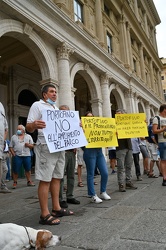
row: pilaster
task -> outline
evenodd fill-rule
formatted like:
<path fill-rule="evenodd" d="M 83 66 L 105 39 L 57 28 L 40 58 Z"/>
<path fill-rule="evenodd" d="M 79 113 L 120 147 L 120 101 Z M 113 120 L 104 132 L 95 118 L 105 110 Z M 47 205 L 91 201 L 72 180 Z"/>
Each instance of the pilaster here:
<path fill-rule="evenodd" d="M 144 82 L 146 81 L 145 70 L 145 66 L 143 52 L 143 47 L 142 42 L 139 47 L 140 59 L 140 63 L 141 73 L 141 77 Z"/>
<path fill-rule="evenodd" d="M 99 40 L 99 43 L 102 45 L 100 46 L 104 46 L 104 35 L 103 26 L 102 15 L 101 0 L 96 0 L 95 3 L 95 14 L 96 24 L 96 28 L 97 36 Z"/>

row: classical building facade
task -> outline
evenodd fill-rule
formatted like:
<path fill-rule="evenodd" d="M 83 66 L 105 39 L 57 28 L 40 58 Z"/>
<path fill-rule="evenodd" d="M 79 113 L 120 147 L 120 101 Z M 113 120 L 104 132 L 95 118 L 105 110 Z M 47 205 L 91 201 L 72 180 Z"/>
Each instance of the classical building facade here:
<path fill-rule="evenodd" d="M 58 95 L 57 105 L 66 104 L 73 110 L 79 110 L 80 115 L 84 115 L 85 111 L 91 109 L 96 116 L 114 117 L 116 108 L 125 108 L 128 113 L 139 112 L 146 112 L 147 119 L 157 113 L 159 107 L 164 101 L 161 79 L 161 72 L 162 64 L 158 56 L 155 28 L 161 21 L 152 0 L 50 0 L 0 0 L 0 87 L 0 100 L 4 104 L 9 121 L 10 135 L 14 133 L 18 123 L 25 123 L 29 108 L 34 101 L 40 99 L 40 93 L 41 85 L 48 83 L 56 84 Z"/>

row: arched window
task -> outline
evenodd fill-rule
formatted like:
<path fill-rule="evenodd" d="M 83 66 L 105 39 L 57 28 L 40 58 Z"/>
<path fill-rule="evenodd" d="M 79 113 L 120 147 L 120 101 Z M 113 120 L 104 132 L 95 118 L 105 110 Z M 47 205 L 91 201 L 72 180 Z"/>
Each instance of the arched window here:
<path fill-rule="evenodd" d="M 38 100 L 36 96 L 29 90 L 25 89 L 26 90 L 22 90 L 19 95 L 18 98 L 18 104 L 26 106 L 29 106 L 30 107 L 34 102 Z"/>

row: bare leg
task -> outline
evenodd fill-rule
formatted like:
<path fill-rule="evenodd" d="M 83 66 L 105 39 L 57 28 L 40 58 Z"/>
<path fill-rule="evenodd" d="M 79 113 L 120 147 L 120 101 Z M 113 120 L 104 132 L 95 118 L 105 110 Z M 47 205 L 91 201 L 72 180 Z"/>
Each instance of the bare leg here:
<path fill-rule="evenodd" d="M 82 165 L 78 165 L 77 169 L 78 177 L 78 183 L 81 182 L 82 182 L 82 177 L 81 179 L 82 175 Z"/>
<path fill-rule="evenodd" d="M 30 181 L 31 181 L 31 171 L 27 171 L 29 172 L 25 172 L 26 178 L 27 178 L 27 182 Z"/>
<path fill-rule="evenodd" d="M 50 189 L 52 200 L 52 209 L 58 211 L 61 209 L 59 202 L 59 198 L 60 184 L 60 179 L 53 178 L 51 182 L 50 183 Z"/>
<path fill-rule="evenodd" d="M 166 180 L 166 160 L 161 160 L 160 162 L 161 172 L 162 170 L 163 179 Z"/>
<path fill-rule="evenodd" d="M 152 159 L 150 162 L 150 170 L 149 175 L 153 175 L 153 173 L 154 161 Z"/>
<path fill-rule="evenodd" d="M 110 159 L 110 167 L 113 169 L 111 170 L 115 170 L 116 163 L 116 159 Z"/>
<path fill-rule="evenodd" d="M 48 195 L 50 183 L 48 182 L 40 181 L 39 184 L 38 189 L 38 193 L 39 201 L 41 209 L 41 216 L 45 217 L 46 216 L 50 213 L 48 207 Z"/>
<path fill-rule="evenodd" d="M 19 175 L 13 172 L 13 181 L 16 182 L 17 182 L 18 176 Z"/>

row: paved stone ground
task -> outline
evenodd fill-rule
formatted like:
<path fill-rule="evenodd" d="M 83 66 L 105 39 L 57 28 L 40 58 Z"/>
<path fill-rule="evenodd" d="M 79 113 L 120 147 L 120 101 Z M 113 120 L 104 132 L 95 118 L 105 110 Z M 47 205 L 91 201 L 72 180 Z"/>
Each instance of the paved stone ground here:
<path fill-rule="evenodd" d="M 136 181 L 135 173 L 133 168 L 133 183 L 138 186 L 138 190 L 127 190 L 126 194 L 118 191 L 117 179 L 116 174 L 111 176 L 111 170 L 109 167 L 109 177 L 107 193 L 113 198 L 109 201 L 104 201 L 100 204 L 95 204 L 91 203 L 91 199 L 87 197 L 86 174 L 85 167 L 83 170 L 83 181 L 85 185 L 83 188 L 77 187 L 77 174 L 75 185 L 75 197 L 82 203 L 79 205 L 69 205 L 69 208 L 74 211 L 75 215 L 61 218 L 61 225 L 53 226 L 42 226 L 38 223 L 40 214 L 40 210 L 37 195 L 37 181 L 35 187 L 27 187 L 25 178 L 19 179 L 17 189 L 13 190 L 11 194 L 0 194 L 0 223 L 12 222 L 37 229 L 41 228 L 50 230 L 54 234 L 63 236 L 60 246 L 52 247 L 48 249 L 67 250 L 74 250 L 78 249 L 97 250 L 166 250 L 166 187 L 161 187 L 162 177 L 153 179 L 143 175 L 143 181 Z M 100 175 L 95 180 L 99 183 L 95 187 L 99 196 L 99 187 Z M 7 185 L 12 189 L 12 180 Z M 49 206 L 51 210 L 51 199 L 49 199 Z M 155 173 L 158 174 L 157 168 L 155 165 Z"/>

